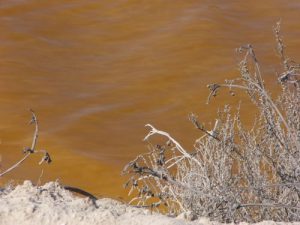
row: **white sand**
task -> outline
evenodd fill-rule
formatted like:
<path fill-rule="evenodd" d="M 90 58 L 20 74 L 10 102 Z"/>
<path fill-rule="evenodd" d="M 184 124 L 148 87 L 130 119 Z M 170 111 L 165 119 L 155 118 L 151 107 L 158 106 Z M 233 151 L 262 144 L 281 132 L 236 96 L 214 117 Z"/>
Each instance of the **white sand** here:
<path fill-rule="evenodd" d="M 74 196 L 68 191 L 62 188 L 58 183 L 52 182 L 46 184 L 40 187 L 33 186 L 31 182 L 25 181 L 23 185 L 20 185 L 14 188 L 7 188 L 0 191 L 0 225 L 12 225 L 23 224 L 21 225 L 31 224 L 36 225 L 41 224 L 46 225 L 50 224 L 61 225 L 78 225 L 82 224 L 95 225 L 99 224 L 104 225 L 116 225 L 120 224 L 129 225 L 182 225 L 219 224 L 203 218 L 191 222 L 180 218 L 170 218 L 166 216 L 150 212 L 147 210 L 134 208 L 111 199 L 101 199 L 96 201 L 96 206 L 91 200 Z M 267 221 L 259 223 L 260 225 L 283 224 L 287 223 L 278 223 Z M 240 224 L 246 225 L 245 222 Z M 294 224 L 300 224 L 300 222 Z"/>

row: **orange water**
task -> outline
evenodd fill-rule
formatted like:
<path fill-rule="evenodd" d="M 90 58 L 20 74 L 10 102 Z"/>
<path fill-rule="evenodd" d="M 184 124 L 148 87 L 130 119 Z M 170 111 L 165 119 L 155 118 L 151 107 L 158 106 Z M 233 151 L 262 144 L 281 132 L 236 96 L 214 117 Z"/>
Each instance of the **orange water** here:
<path fill-rule="evenodd" d="M 37 113 L 40 123 L 40 136 L 37 148 L 49 150 L 53 158 L 52 165 L 38 166 L 39 156 L 33 157 L 8 175 L 4 179 L 32 179 L 35 183 L 44 167 L 42 181 L 58 179 L 65 184 L 81 187 L 97 195 L 112 196 L 124 196 L 122 185 L 124 179 L 119 176 L 122 167 L 137 154 L 148 150 L 142 140 L 147 132 L 143 125 L 150 122 L 158 128 L 168 131 L 187 148 L 192 148 L 193 140 L 201 134 L 194 129 L 187 118 L 189 112 L 197 112 L 200 120 L 205 122 L 214 121 L 217 106 L 237 102 L 238 98 L 228 97 L 227 92 L 208 106 L 205 103 L 208 92 L 205 84 L 222 81 L 235 76 L 238 60 L 233 50 L 243 44 L 252 43 L 265 73 L 265 79 L 272 85 L 276 83 L 273 79 L 277 66 L 278 59 L 275 55 L 272 27 L 278 19 L 282 20 L 284 38 L 288 47 L 288 55 L 299 60 L 300 34 L 300 1 L 281 1 L 275 0 L 253 1 L 181 0 L 151 0 L 145 1 L 128 0 L 103 1 L 80 0 L 75 1 L 57 0 L 0 0 L 0 152 L 2 160 L 1 168 L 5 169 L 22 156 L 21 151 L 24 146 L 30 146 L 33 129 L 26 124 L 31 119 L 27 108 L 33 108 Z M 251 117 L 251 104 L 244 102 L 244 118 Z"/>

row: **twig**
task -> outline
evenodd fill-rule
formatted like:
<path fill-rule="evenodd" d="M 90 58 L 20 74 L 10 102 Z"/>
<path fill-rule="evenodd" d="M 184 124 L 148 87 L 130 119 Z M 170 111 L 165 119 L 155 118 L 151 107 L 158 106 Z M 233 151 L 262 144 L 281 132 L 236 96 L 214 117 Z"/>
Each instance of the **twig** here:
<path fill-rule="evenodd" d="M 221 141 L 220 140 L 217 136 L 217 132 L 219 120 L 216 120 L 215 125 L 213 129 L 214 130 L 209 131 L 204 128 L 204 126 L 199 123 L 195 114 L 191 113 L 189 116 L 189 120 L 193 123 L 195 127 L 203 132 L 207 135 L 217 140 L 217 141 Z"/>
<path fill-rule="evenodd" d="M 176 148 L 181 154 L 185 156 L 185 157 L 190 159 L 196 163 L 200 166 L 202 166 L 201 165 L 198 160 L 197 160 L 188 153 L 187 152 L 179 143 L 166 132 L 158 130 L 150 124 L 147 124 L 144 126 L 148 127 L 152 128 L 151 129 L 147 136 L 143 139 L 145 140 L 149 139 L 149 137 L 155 134 L 159 134 L 166 137 L 174 144 L 175 144 Z"/>
<path fill-rule="evenodd" d="M 44 173 L 44 168 L 43 170 L 42 168 L 41 173 L 39 177 L 37 182 L 37 186 L 39 186 L 41 183 L 41 179 Z"/>
<path fill-rule="evenodd" d="M 33 110 L 31 108 L 30 111 L 32 114 L 32 118 L 30 122 L 30 124 L 33 124 L 34 122 L 35 126 L 35 132 L 34 132 L 32 144 L 31 149 L 34 153 L 37 142 L 39 129 L 38 125 L 38 121 L 36 116 Z"/>
<path fill-rule="evenodd" d="M 19 161 L 5 171 L 0 174 L 0 177 L 8 173 L 17 167 L 25 161 L 31 154 L 39 152 L 45 153 L 40 163 L 38 164 L 40 164 L 45 161 L 48 163 L 49 163 L 52 161 L 48 152 L 44 150 L 40 150 L 40 151 L 35 150 L 38 138 L 38 134 L 39 130 L 37 117 L 32 109 L 30 109 L 30 111 L 32 114 L 32 118 L 29 124 L 35 124 L 35 129 L 32 142 L 31 148 L 26 147 L 23 151 L 24 154 L 25 152 L 25 156 Z"/>
<path fill-rule="evenodd" d="M 266 185 L 262 185 L 258 187 L 240 187 L 238 188 L 242 190 L 241 191 L 254 190 L 259 190 L 265 188 L 283 187 L 288 186 L 296 187 L 300 187 L 300 182 L 291 183 L 287 182 L 289 183 L 281 183 Z"/>
<path fill-rule="evenodd" d="M 300 207 L 295 206 L 291 206 L 282 204 L 266 204 L 252 203 L 248 203 L 246 204 L 241 204 L 237 206 L 237 209 L 244 207 L 267 207 L 280 208 L 293 209 L 300 210 Z"/>
<path fill-rule="evenodd" d="M 28 152 L 21 160 L 8 169 L 0 174 L 0 178 L 1 177 L 7 173 L 11 171 L 17 167 L 28 158 L 31 154 L 31 152 Z"/>

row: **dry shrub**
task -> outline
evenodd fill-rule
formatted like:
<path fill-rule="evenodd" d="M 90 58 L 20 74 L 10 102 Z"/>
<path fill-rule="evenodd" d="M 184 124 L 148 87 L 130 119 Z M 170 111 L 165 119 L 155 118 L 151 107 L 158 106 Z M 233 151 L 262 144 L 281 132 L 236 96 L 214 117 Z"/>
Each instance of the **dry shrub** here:
<path fill-rule="evenodd" d="M 123 171 L 124 174 L 129 174 L 130 178 L 126 186 L 130 188 L 130 194 L 134 195 L 131 202 L 139 207 L 148 207 L 161 210 L 169 215 L 177 215 L 184 212 L 191 219 L 203 216 L 222 222 L 237 222 L 242 221 L 255 222 L 263 220 L 288 221 L 300 221 L 300 95 L 300 87 L 298 79 L 300 66 L 286 57 L 280 31 L 280 23 L 276 24 L 274 31 L 278 50 L 283 66 L 282 73 L 277 77 L 282 90 L 277 101 L 271 98 L 265 86 L 256 56 L 251 45 L 241 47 L 238 52 L 244 55 L 239 65 L 240 77 L 222 84 L 216 84 L 208 85 L 211 92 L 208 100 L 213 96 L 217 95 L 219 89 L 224 87 L 228 88 L 232 94 L 234 89 L 241 89 L 245 91 L 260 113 L 251 129 L 246 129 L 240 119 L 239 110 L 235 113 L 227 106 L 220 112 L 214 128 L 209 132 L 197 119 L 193 113 L 189 117 L 196 128 L 204 132 L 203 136 L 194 142 L 194 152 L 187 152 L 171 135 L 148 124 L 150 131 L 145 139 L 149 144 L 149 151 L 141 155 L 126 165 Z M 153 136 L 158 136 L 164 139 L 160 144 L 152 144 Z"/>

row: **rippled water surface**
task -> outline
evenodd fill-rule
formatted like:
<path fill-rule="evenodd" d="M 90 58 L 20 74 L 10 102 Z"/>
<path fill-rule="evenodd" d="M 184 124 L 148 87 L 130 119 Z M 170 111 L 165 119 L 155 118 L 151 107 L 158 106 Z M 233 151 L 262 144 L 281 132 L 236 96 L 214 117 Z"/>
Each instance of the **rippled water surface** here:
<path fill-rule="evenodd" d="M 238 58 L 233 50 L 243 44 L 252 43 L 265 73 L 265 79 L 271 86 L 275 84 L 274 75 L 278 68 L 278 58 L 275 54 L 272 27 L 278 19 L 282 20 L 284 38 L 290 57 L 300 60 L 299 48 L 300 44 L 300 1 L 289 1 L 267 0 L 262 1 L 170 0 L 137 1 L 133 0 L 100 1 L 82 0 L 78 1 L 54 0 L 0 0 L 0 140 L 1 168 L 4 169 L 22 156 L 21 150 L 25 146 L 30 146 L 33 128 L 27 125 L 30 119 L 29 108 L 33 108 L 37 113 L 40 123 L 40 133 L 38 148 L 46 149 L 52 154 L 53 164 L 49 166 L 38 166 L 39 156 L 33 157 L 5 178 L 21 180 L 28 178 L 37 181 L 44 167 L 42 180 L 57 179 L 66 184 L 78 186 L 99 195 L 125 195 L 121 185 L 124 179 L 119 176 L 122 166 L 137 154 L 147 150 L 146 145 L 142 140 L 147 131 L 143 124 L 150 123 L 171 133 L 187 148 L 191 148 L 194 139 L 200 135 L 187 120 L 188 112 L 197 112 L 200 120 L 205 122 L 214 121 L 218 104 L 220 107 L 226 103 L 235 103 L 240 100 L 236 97 L 228 97 L 227 92 L 208 106 L 204 104 L 207 96 L 206 83 L 220 82 L 227 78 L 233 78 L 237 73 Z M 253 114 L 252 105 L 245 102 L 245 120 Z"/>

